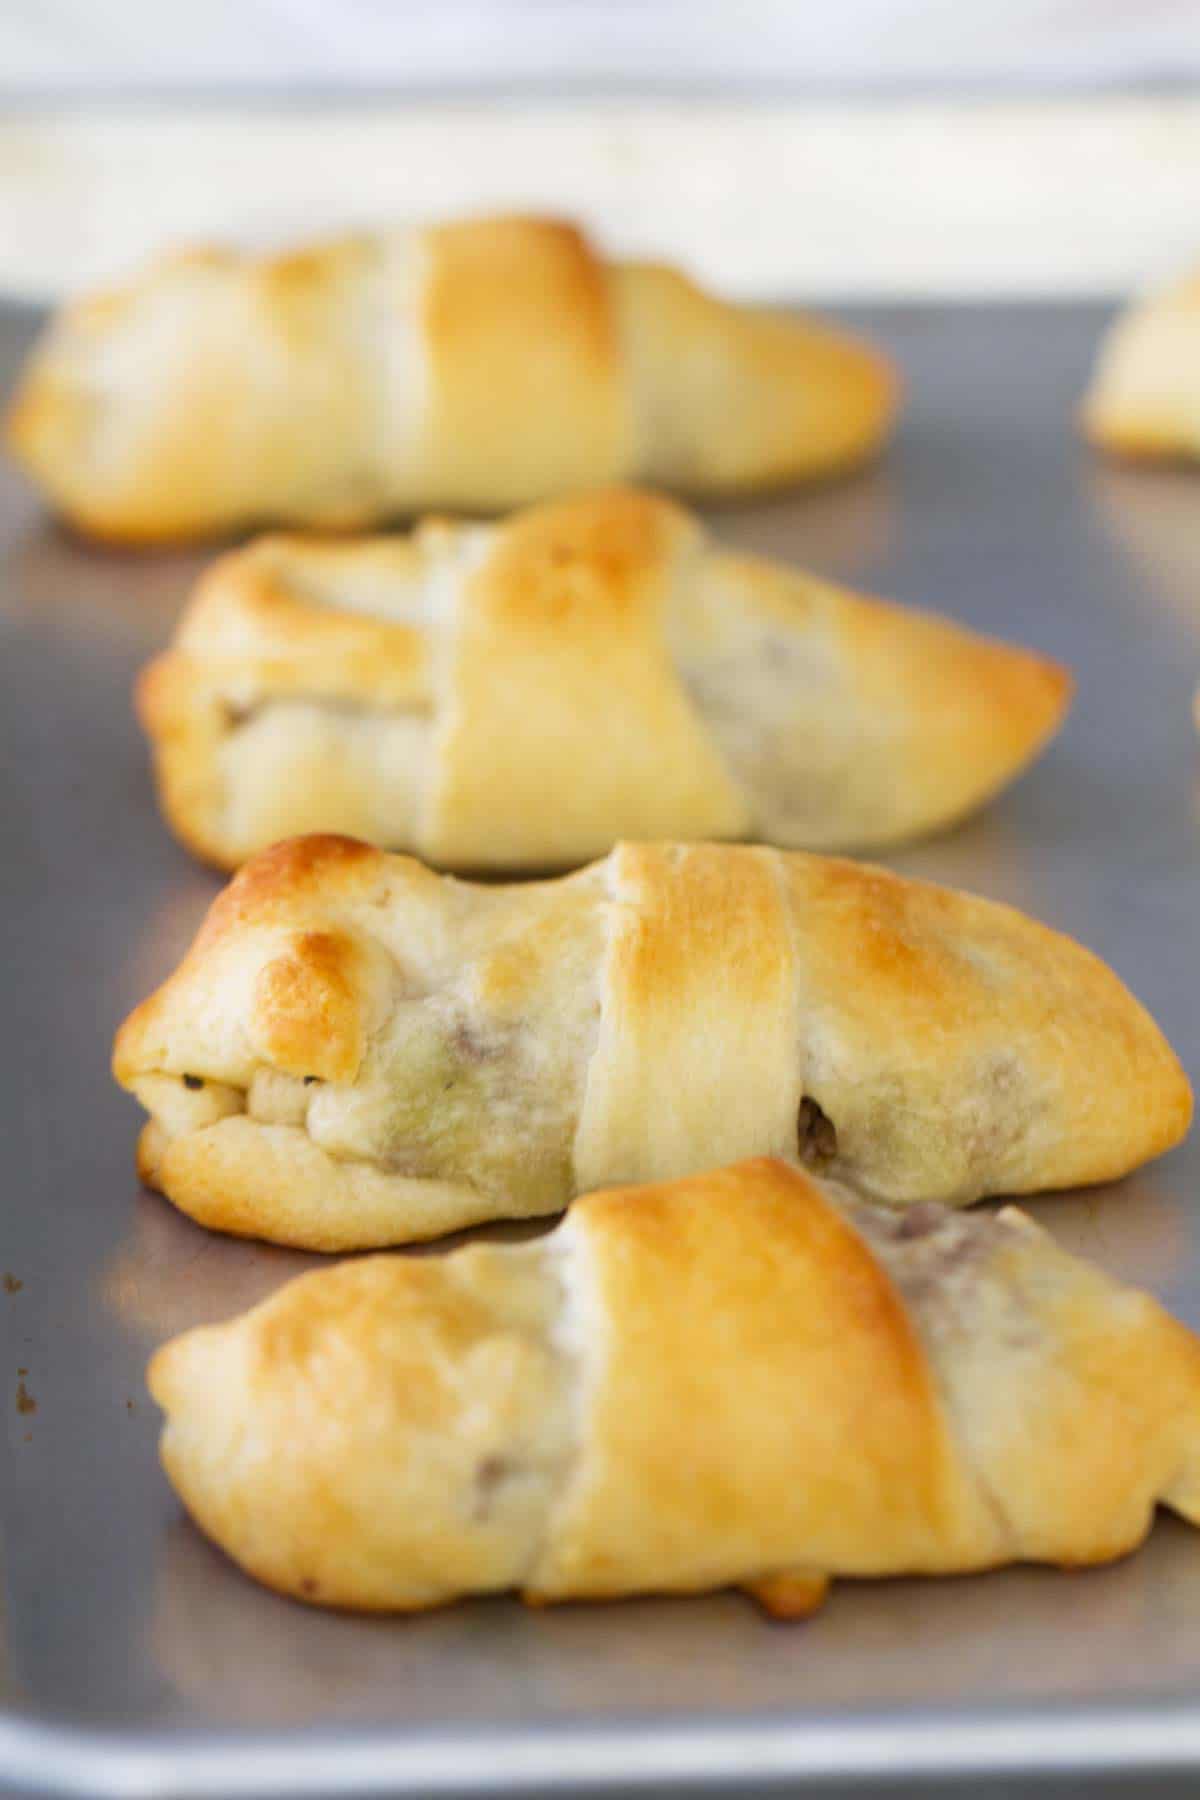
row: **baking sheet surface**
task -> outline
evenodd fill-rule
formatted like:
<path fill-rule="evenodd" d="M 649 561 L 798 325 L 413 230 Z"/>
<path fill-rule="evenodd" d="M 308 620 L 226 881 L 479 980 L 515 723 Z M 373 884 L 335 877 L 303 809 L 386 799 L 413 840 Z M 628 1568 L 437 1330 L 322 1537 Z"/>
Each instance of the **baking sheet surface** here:
<path fill-rule="evenodd" d="M 1200 1761 L 1200 1535 L 1164 1519 L 1142 1555 L 1087 1577 L 1032 1570 L 941 1582 L 841 1583 L 813 1623 L 781 1629 L 737 1596 L 532 1612 L 500 1599 L 401 1622 L 318 1615 L 252 1587 L 184 1522 L 155 1464 L 156 1417 L 141 1378 L 148 1351 L 179 1328 L 237 1311 L 315 1258 L 212 1238 L 137 1187 L 131 1160 L 139 1110 L 112 1085 L 106 1065 L 114 1026 L 180 956 L 218 884 L 167 837 L 152 806 L 146 759 L 127 704 L 133 670 L 162 643 L 204 557 L 128 555 L 85 548 L 48 523 L 31 493 L 6 466 L 0 473 L 0 1122 L 3 1163 L 0 1330 L 8 1444 L 1 1487 L 5 1607 L 0 1648 L 0 1782 L 128 1792 L 153 1769 L 157 1792 L 439 1790 L 722 1776 L 743 1794 L 760 1775 L 798 1783 L 879 1766 L 887 1731 L 895 1764 L 934 1773 L 949 1744 L 961 1769 L 1081 1758 Z M 1165 1026 L 1194 1078 L 1200 1075 L 1200 850 L 1191 690 L 1200 672 L 1200 476 L 1110 468 L 1080 451 L 1071 423 L 1103 308 L 1035 307 L 873 311 L 865 318 L 904 363 L 912 396 L 899 442 L 883 466 L 838 486 L 722 511 L 715 524 L 726 538 L 1037 646 L 1074 665 L 1081 687 L 1067 730 L 1038 768 L 980 819 L 892 860 L 898 868 L 1006 899 L 1079 937 L 1109 959 Z M 1033 1209 L 1066 1243 L 1155 1292 L 1200 1327 L 1200 1132 L 1189 1145 L 1117 1189 L 1038 1202 Z M 6 387 L 34 321 L 0 314 L 0 386 Z M 257 1760 L 213 1761 L 231 1733 L 254 1732 Z"/>

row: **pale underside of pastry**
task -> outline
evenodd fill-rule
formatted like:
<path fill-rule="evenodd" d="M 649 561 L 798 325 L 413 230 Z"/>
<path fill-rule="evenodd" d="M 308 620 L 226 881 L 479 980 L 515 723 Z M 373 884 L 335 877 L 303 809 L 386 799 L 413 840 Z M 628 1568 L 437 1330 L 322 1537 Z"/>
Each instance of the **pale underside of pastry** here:
<path fill-rule="evenodd" d="M 783 1616 L 811 1612 L 833 1578 L 975 1571 L 1022 1560 L 1081 1566 L 1121 1556 L 1142 1538 L 1160 1501 L 1200 1524 L 1200 1342 L 1151 1300 L 1070 1256 L 1016 1209 L 965 1217 L 928 1205 L 897 1216 L 765 1159 L 661 1185 L 591 1195 L 550 1236 L 519 1246 L 472 1246 L 438 1258 L 372 1257 L 298 1278 L 240 1319 L 191 1331 L 160 1350 L 150 1366 L 150 1388 L 167 1415 L 161 1450 L 169 1477 L 199 1525 L 256 1578 L 310 1603 L 402 1611 L 509 1588 L 536 1602 L 744 1586 Z"/>
<path fill-rule="evenodd" d="M 204 857 L 228 868 L 283 837 L 323 830 L 415 852 L 444 868 L 551 870 L 605 853 L 619 838 L 749 838 L 807 848 L 861 848 L 906 839 L 956 820 L 1019 773 L 1059 725 L 1069 699 L 1070 679 L 1057 664 L 929 615 L 846 592 L 778 563 L 719 549 L 690 515 L 651 494 L 619 489 L 533 508 L 501 526 L 428 523 L 413 535 L 340 544 L 274 536 L 220 559 L 204 577 L 170 649 L 142 671 L 137 694 L 165 813 L 179 835 Z"/>
<path fill-rule="evenodd" d="M 685 491 L 724 493 L 837 472 L 870 456 L 890 431 L 899 384 L 887 360 L 866 344 L 809 318 L 772 314 L 718 301 L 666 266 L 608 263 L 577 229 L 555 220 L 501 216 L 351 238 L 280 256 L 203 249 L 167 258 L 123 289 L 69 305 L 36 348 L 8 419 L 9 446 L 60 511 L 80 529 L 131 543 L 219 534 L 270 521 L 344 529 L 432 507 L 490 512 L 616 480 L 641 479 Z"/>
<path fill-rule="evenodd" d="M 1104 339 L 1083 408 L 1083 422 L 1086 435 L 1098 445 L 1132 457 L 1152 459 L 1200 459 L 1200 277 L 1200 272 L 1166 290 L 1152 295 L 1123 312 Z"/>
<path fill-rule="evenodd" d="M 218 900 L 179 970 L 126 1021 L 115 1043 L 114 1072 L 151 1113 L 138 1156 L 142 1176 L 206 1226 L 316 1249 L 365 1248 L 429 1237 L 483 1220 L 553 1213 L 581 1193 L 624 1182 L 670 1179 L 749 1155 L 772 1154 L 821 1168 L 886 1203 L 952 1202 L 1111 1180 L 1179 1140 L 1191 1116 L 1189 1083 L 1154 1022 L 1106 966 L 1077 944 L 1009 908 L 856 863 L 743 846 L 626 845 L 569 878 L 518 885 L 469 885 L 348 840 L 310 838 L 278 846 L 246 867 Z"/>

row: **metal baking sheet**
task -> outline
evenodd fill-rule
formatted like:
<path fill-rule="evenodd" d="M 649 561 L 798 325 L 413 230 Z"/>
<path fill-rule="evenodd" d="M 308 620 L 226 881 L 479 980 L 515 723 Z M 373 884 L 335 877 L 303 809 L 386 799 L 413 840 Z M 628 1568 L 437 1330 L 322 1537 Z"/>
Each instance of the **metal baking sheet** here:
<path fill-rule="evenodd" d="M 171 842 L 157 819 L 128 693 L 134 668 L 163 642 L 202 558 L 86 549 L 52 526 L 11 470 L 0 475 L 0 943 L 4 969 L 0 1022 L 0 1351 L 8 1432 L 1 1491 L 5 1601 L 0 1650 L 0 1783 L 22 1791 L 166 1796 L 754 1792 L 906 1791 L 989 1776 L 1005 1791 L 1093 1792 L 1100 1772 L 1184 1790 L 1200 1772 L 1200 1535 L 1164 1518 L 1138 1557 L 1084 1577 L 1031 1569 L 941 1582 L 842 1583 L 811 1624 L 780 1628 L 736 1595 L 529 1612 L 502 1598 L 401 1622 L 316 1614 L 255 1588 L 190 1528 L 157 1471 L 155 1413 L 141 1385 L 147 1352 L 177 1329 L 238 1310 L 313 1259 L 210 1237 L 137 1188 L 131 1165 L 137 1110 L 109 1081 L 108 1048 L 118 1020 L 177 960 L 219 884 Z M 1040 766 L 982 818 L 893 860 L 899 868 L 1004 898 L 1077 935 L 1109 959 L 1161 1019 L 1195 1077 L 1200 1074 L 1200 860 L 1191 686 L 1200 672 L 1200 476 L 1104 467 L 1076 444 L 1071 424 L 1103 308 L 985 307 L 872 310 L 865 319 L 905 365 L 911 398 L 898 444 L 882 466 L 842 485 L 723 511 L 716 523 L 727 538 L 1047 649 L 1077 669 L 1080 694 L 1067 730 Z M 1200 1138 L 1119 1188 L 1035 1205 L 1063 1241 L 1157 1293 L 1200 1326 Z M 0 380 L 6 385 L 35 321 L 13 312 L 0 319 Z"/>

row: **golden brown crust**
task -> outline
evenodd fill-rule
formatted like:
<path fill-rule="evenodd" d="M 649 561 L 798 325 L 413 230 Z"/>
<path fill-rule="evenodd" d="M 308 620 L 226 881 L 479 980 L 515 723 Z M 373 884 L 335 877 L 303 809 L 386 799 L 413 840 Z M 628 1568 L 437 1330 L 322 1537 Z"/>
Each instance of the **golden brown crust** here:
<path fill-rule="evenodd" d="M 555 1513 L 551 1545 L 533 1569 L 527 1585 L 544 1597 L 594 1597 L 666 1587 L 693 1590 L 717 1585 L 743 1571 L 767 1575 L 800 1565 L 843 1574 L 954 1563 L 977 1525 L 978 1502 L 962 1478 L 928 1362 L 902 1302 L 871 1252 L 810 1179 L 780 1163 L 755 1162 L 697 1175 L 690 1181 L 601 1193 L 584 1202 L 573 1224 L 586 1246 L 588 1309 L 600 1338 L 587 1376 L 586 1431 Z M 855 1455 L 845 1455 L 847 1420 L 854 1420 Z"/>
<path fill-rule="evenodd" d="M 695 532 L 683 514 L 646 495 L 619 493 L 531 510 L 498 533 L 493 551 L 471 577 L 448 650 L 447 686 L 436 730 L 433 775 L 418 848 L 437 863 L 452 867 L 558 867 L 585 860 L 621 835 L 738 836 L 750 828 L 750 807 L 714 748 L 668 660 L 664 620 L 678 564 Z"/>
<path fill-rule="evenodd" d="M 1082 409 L 1081 422 L 1085 434 L 1096 446 L 1136 460 L 1194 460 L 1200 456 L 1200 274 L 1160 291 L 1125 309 L 1105 335 Z"/>
<path fill-rule="evenodd" d="M 152 1360 L 149 1385 L 167 1415 L 162 1448 L 166 1470 L 197 1522 L 259 1580 L 315 1603 L 408 1611 L 470 1593 L 517 1587 L 531 1603 L 742 1585 L 779 1617 L 807 1615 L 837 1576 L 967 1572 L 1025 1559 L 1078 1566 L 1124 1554 L 1145 1534 L 1159 1500 L 1200 1523 L 1200 1342 L 1149 1300 L 1067 1256 L 1022 1215 L 958 1217 L 927 1207 L 911 1228 L 782 1164 L 757 1160 L 677 1182 L 589 1196 L 550 1237 L 524 1246 L 474 1247 L 435 1259 L 371 1258 L 298 1279 L 240 1319 L 179 1337 Z"/>
<path fill-rule="evenodd" d="M 163 1462 L 201 1526 L 271 1586 L 309 1602 L 373 1610 L 436 1604 L 461 1591 L 509 1586 L 519 1577 L 537 1522 L 533 1495 L 487 1479 L 488 1463 L 504 1456 L 550 1472 L 561 1454 L 563 1398 L 553 1355 L 537 1334 L 547 1302 L 520 1265 L 497 1269 L 494 1250 L 476 1248 L 454 1262 L 379 1260 L 345 1263 L 300 1291 L 300 1305 L 266 1303 L 256 1332 L 237 1341 L 220 1326 L 191 1333 L 157 1353 L 148 1374 L 154 1394 L 168 1409 L 184 1399 L 195 1380 L 223 1389 L 231 1401 L 220 1446 L 208 1438 L 212 1420 L 184 1419 L 163 1440 Z M 459 1495 L 470 1497 L 479 1471 L 485 1476 L 466 1516 L 457 1516 Z M 326 1478 L 311 1479 L 322 1462 Z"/>
<path fill-rule="evenodd" d="M 855 847 L 899 841 L 957 819 L 1016 776 L 1059 725 L 1069 700 L 1069 676 L 1037 654 L 989 641 L 935 617 L 843 592 L 782 566 L 709 547 L 696 520 L 650 494 L 620 489 L 531 509 L 493 530 L 428 523 L 413 536 L 334 546 L 275 536 L 219 561 L 204 578 L 171 648 L 142 674 L 138 710 L 153 746 L 159 794 L 172 827 L 209 860 L 230 868 L 271 841 L 306 830 L 339 830 L 415 851 L 444 867 L 505 869 L 562 867 L 604 852 L 618 837 L 754 837 L 800 847 Z"/>
<path fill-rule="evenodd" d="M 424 233 L 428 275 L 422 291 L 417 332 L 428 350 L 427 430 L 413 503 L 489 511 L 623 476 L 630 468 L 632 420 L 615 319 L 602 263 L 580 230 L 562 220 L 505 217 L 443 224 Z"/>
<path fill-rule="evenodd" d="M 576 1177 L 581 1189 L 686 1175 L 747 1153 L 794 1155 L 804 1072 L 796 1053 L 799 1018 L 792 925 L 776 852 L 748 848 L 732 853 L 720 846 L 623 845 L 609 858 L 612 904 L 602 983 L 602 1012 L 575 1144 Z"/>
<path fill-rule="evenodd" d="M 149 1060 L 166 1052 L 165 1040 L 220 975 L 249 976 L 247 1015 L 234 1021 L 225 1041 L 238 1068 L 249 1066 L 248 1042 L 251 1037 L 272 1065 L 301 1076 L 311 1073 L 332 1080 L 352 1080 L 360 1059 L 368 1009 L 365 984 L 369 980 L 361 942 L 303 929 L 308 918 L 325 915 L 338 898 L 363 901 L 378 882 L 386 858 L 357 840 L 313 836 L 278 844 L 246 866 L 213 902 L 189 952 L 173 976 L 130 1015 L 117 1034 L 113 1067 L 119 1081 L 143 1072 Z M 439 878 L 406 859 L 393 873 L 408 892 L 436 894 Z"/>
<path fill-rule="evenodd" d="M 815 318 L 735 306 L 709 295 L 678 271 L 656 264 L 630 264 L 616 268 L 611 279 L 632 369 L 639 447 L 636 469 L 638 477 L 682 492 L 721 495 L 835 475 L 862 462 L 882 448 L 899 410 L 901 387 L 898 372 L 879 351 Z"/>
<path fill-rule="evenodd" d="M 400 611 L 408 595 L 420 592 L 431 547 L 445 528 L 433 520 L 419 533 L 380 540 L 333 542 L 315 537 L 269 535 L 219 559 L 205 570 L 174 640 L 176 651 L 227 666 L 233 676 L 251 680 L 254 694 L 300 693 L 353 700 L 367 696 L 383 704 L 421 706 L 433 698 L 427 634 L 416 624 L 351 608 L 358 589 L 382 588 Z M 348 604 L 331 606 L 327 599 L 342 591 Z"/>
<path fill-rule="evenodd" d="M 34 353 L 8 423 L 9 446 L 73 525 L 110 543 L 149 544 L 225 534 L 261 518 L 285 516 L 327 527 L 365 525 L 378 510 L 359 449 L 373 433 L 375 379 L 362 350 L 371 340 L 370 313 L 380 282 L 404 293 L 404 258 L 394 271 L 386 248 L 362 237 L 328 242 L 316 256 L 251 259 L 220 249 L 168 255 L 123 289 L 71 304 L 56 317 Z M 320 419 L 320 431 L 304 429 L 307 419 Z"/>
<path fill-rule="evenodd" d="M 868 456 L 886 436 L 896 409 L 896 380 L 878 352 L 806 319 L 775 318 L 713 300 L 672 271 L 607 265 L 580 231 L 563 221 L 512 216 L 460 221 L 409 232 L 362 236 L 262 259 L 213 250 L 168 257 L 123 289 L 65 308 L 35 351 L 6 422 L 9 447 L 74 526 L 109 541 L 136 544 L 218 535 L 272 520 L 342 530 L 431 506 L 489 511 L 640 474 L 717 492 L 833 472 Z"/>
<path fill-rule="evenodd" d="M 1089 950 L 1010 907 L 859 864 L 798 856 L 785 859 L 784 876 L 796 924 L 801 1016 L 813 1021 L 805 1087 L 837 1127 L 839 1174 L 885 1200 L 965 1199 L 978 1192 L 1023 1193 L 1113 1180 L 1182 1139 L 1192 1119 L 1191 1086 L 1155 1024 L 1110 969 Z M 906 1045 L 899 1085 L 885 1075 L 877 1053 L 886 1042 Z M 886 1142 L 886 1175 L 881 1177 L 880 1142 Z M 873 1065 L 877 1080 L 861 1079 Z"/>
<path fill-rule="evenodd" d="M 1070 671 L 1046 657 L 966 630 L 929 612 L 857 595 L 839 594 L 839 621 L 847 666 L 853 670 L 858 707 L 874 720 L 876 769 L 889 762 L 902 798 L 892 797 L 892 816 L 876 814 L 859 826 L 853 841 L 857 848 L 951 825 L 989 800 L 1027 769 L 1058 731 L 1070 705 L 1074 683 Z M 869 788 L 870 777 L 864 766 L 863 787 Z M 838 847 L 831 838 L 817 847 Z"/>
<path fill-rule="evenodd" d="M 322 1249 L 398 1243 L 492 1218 L 554 1212 L 580 1192 L 628 1179 L 664 1179 L 740 1156 L 769 1153 L 810 1160 L 888 1203 L 951 1202 L 1113 1179 L 1179 1141 L 1192 1114 L 1189 1084 L 1157 1026 L 1109 969 L 1082 947 L 1008 908 L 854 863 L 731 846 L 621 846 L 604 862 L 557 881 L 512 886 L 463 884 L 343 839 L 312 839 L 279 846 L 246 868 L 219 899 L 180 969 L 121 1028 L 113 1054 L 116 1079 L 136 1092 L 159 1126 L 152 1178 L 182 1208 L 210 1225 Z"/>

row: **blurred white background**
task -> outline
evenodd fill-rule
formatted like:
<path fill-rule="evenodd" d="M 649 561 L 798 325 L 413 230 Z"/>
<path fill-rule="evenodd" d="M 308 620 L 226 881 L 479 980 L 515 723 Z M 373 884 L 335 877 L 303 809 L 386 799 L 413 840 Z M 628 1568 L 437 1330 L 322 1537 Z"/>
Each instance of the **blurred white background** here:
<path fill-rule="evenodd" d="M 899 82 L 929 84 L 1138 82 L 1200 78 L 1200 13 L 1192 0 L 837 0 L 837 5 L 800 0 L 5 0 L 0 12 L 0 85 L 8 92 L 251 87 L 260 90 L 395 86 L 456 89 L 510 83 L 721 85 L 878 86 Z"/>
<path fill-rule="evenodd" d="M 798 297 L 1117 293 L 1161 278 L 1200 255 L 1200 0 L 602 0 L 0 0 L 0 292 L 43 299 L 118 276 L 166 243 L 217 237 L 260 243 L 490 207 L 551 209 L 580 216 L 616 251 L 670 255 L 734 294 Z"/>

